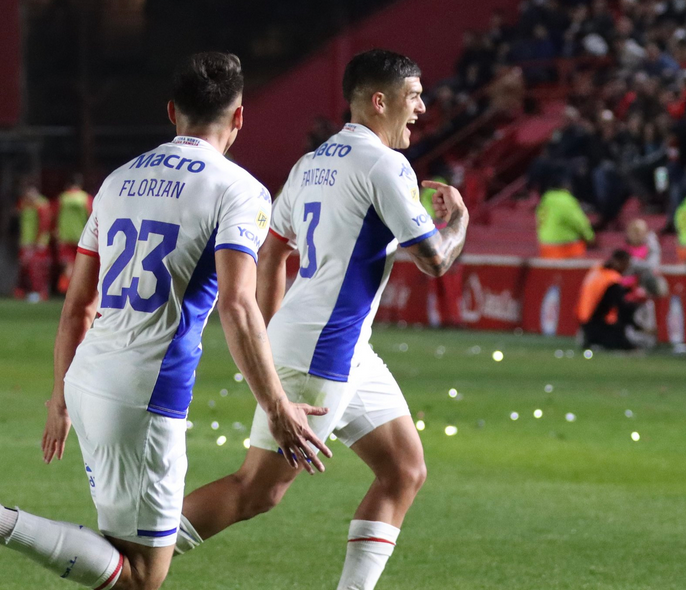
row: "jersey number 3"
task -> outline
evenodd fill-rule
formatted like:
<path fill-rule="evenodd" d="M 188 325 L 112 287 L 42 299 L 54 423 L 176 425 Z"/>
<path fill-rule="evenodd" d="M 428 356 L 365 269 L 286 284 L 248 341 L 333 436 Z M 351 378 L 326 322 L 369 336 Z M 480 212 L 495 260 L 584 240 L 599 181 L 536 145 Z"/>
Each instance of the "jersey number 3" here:
<path fill-rule="evenodd" d="M 164 263 L 164 258 L 176 248 L 179 230 L 178 225 L 158 221 L 142 220 L 140 234 L 131 219 L 119 218 L 113 223 L 107 235 L 107 246 L 113 246 L 116 235 L 123 232 L 125 238 L 124 249 L 115 261 L 103 279 L 101 308 L 123 309 L 128 299 L 133 309 L 140 312 L 153 313 L 168 301 L 171 285 L 171 276 Z M 143 270 L 152 273 L 156 279 L 155 292 L 145 299 L 138 294 L 139 277 L 133 277 L 130 287 L 121 289 L 121 295 L 114 295 L 109 292 L 112 285 L 133 258 L 137 241 L 147 241 L 151 233 L 162 236 L 162 240 L 141 262 Z"/>
<path fill-rule="evenodd" d="M 309 202 L 304 205 L 304 220 L 306 223 L 311 215 L 310 222 L 307 229 L 306 241 L 307 247 L 307 257 L 308 265 L 300 268 L 300 275 L 305 278 L 311 278 L 317 270 L 317 265 L 316 248 L 314 242 L 314 232 L 320 221 L 321 207 L 321 202 Z"/>

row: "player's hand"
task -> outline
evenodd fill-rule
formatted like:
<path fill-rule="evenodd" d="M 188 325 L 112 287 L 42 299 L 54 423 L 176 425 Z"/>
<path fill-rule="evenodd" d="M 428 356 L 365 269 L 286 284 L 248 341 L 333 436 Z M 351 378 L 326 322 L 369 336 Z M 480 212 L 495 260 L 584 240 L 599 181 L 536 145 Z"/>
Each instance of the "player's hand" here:
<path fill-rule="evenodd" d="M 71 421 L 67 409 L 49 400 L 45 404 L 48 409 L 48 415 L 41 445 L 43 454 L 43 458 L 46 464 L 50 464 L 55 455 L 60 461 L 63 457 L 65 445 L 71 426 Z"/>
<path fill-rule="evenodd" d="M 276 404 L 269 415 L 269 424 L 272 435 L 278 444 L 285 459 L 293 468 L 303 467 L 313 476 L 315 472 L 313 465 L 319 472 L 324 472 L 326 468 L 307 442 L 309 442 L 322 452 L 328 458 L 332 457 L 332 453 L 328 448 L 314 433 L 310 428 L 307 419 L 308 415 L 320 416 L 328 413 L 328 409 L 290 402 L 284 395 Z"/>
<path fill-rule="evenodd" d="M 446 184 L 430 180 L 426 180 L 422 182 L 422 187 L 434 189 L 435 193 L 432 196 L 432 204 L 437 217 L 446 222 L 450 222 L 453 218 L 459 218 L 466 226 L 469 219 L 468 211 L 460 193 L 456 188 Z"/>

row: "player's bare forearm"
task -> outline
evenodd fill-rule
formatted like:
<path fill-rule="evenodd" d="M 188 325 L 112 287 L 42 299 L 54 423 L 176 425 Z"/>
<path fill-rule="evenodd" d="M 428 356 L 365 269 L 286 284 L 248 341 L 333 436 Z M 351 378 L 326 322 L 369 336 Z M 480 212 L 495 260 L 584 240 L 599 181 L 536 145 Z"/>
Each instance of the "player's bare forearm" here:
<path fill-rule="evenodd" d="M 284 396 L 273 362 L 265 324 L 254 297 L 247 295 L 243 297 L 232 297 L 227 301 L 220 302 L 219 309 L 220 318 L 231 355 L 248 383 L 257 401 L 268 414 Z"/>
<path fill-rule="evenodd" d="M 445 274 L 461 253 L 465 244 L 468 221 L 468 213 L 455 214 L 446 227 L 428 238 L 412 246 L 408 250 L 418 268 L 430 276 L 439 277 Z"/>
<path fill-rule="evenodd" d="M 97 285 L 99 266 L 98 259 L 78 253 L 73 274 L 60 318 L 54 349 L 54 382 L 52 403 L 64 407 L 64 377 L 74 357 L 77 348 L 84 338 L 94 319 L 96 313 L 98 300 Z"/>
<path fill-rule="evenodd" d="M 284 394 L 274 367 L 265 323 L 256 300 L 256 284 L 257 272 L 254 261 L 249 258 L 247 254 L 231 250 L 221 250 L 216 255 L 219 293 L 218 309 L 228 346 L 234 360 L 243 374 L 258 402 L 267 412 Z"/>
<path fill-rule="evenodd" d="M 272 317 L 279 309 L 285 293 L 286 283 L 286 263 L 272 260 L 265 261 L 264 265 L 261 258 L 258 267 L 257 298 L 258 305 L 266 325 L 268 325 Z"/>
<path fill-rule="evenodd" d="M 286 260 L 293 250 L 288 244 L 277 238 L 270 233 L 261 249 L 257 271 L 257 301 L 265 323 L 268 325 L 272 317 L 279 309 L 286 290 Z"/>
<path fill-rule="evenodd" d="M 99 268 L 98 258 L 77 254 L 74 270 L 61 315 L 54 350 L 54 384 L 51 398 L 48 404 L 48 414 L 41 444 L 44 461 L 49 464 L 55 457 L 62 459 L 71 424 L 64 397 L 64 377 L 75 355 L 77 347 L 83 340 L 95 317 L 98 299 L 97 285 Z"/>
<path fill-rule="evenodd" d="M 327 456 L 331 456 L 330 450 L 313 433 L 307 422 L 307 415 L 322 415 L 326 413 L 326 409 L 312 407 L 306 404 L 294 404 L 289 401 L 283 390 L 274 366 L 265 323 L 255 298 L 257 273 L 254 262 L 247 254 L 229 249 L 221 249 L 216 255 L 219 296 L 218 308 L 227 343 L 234 359 L 249 385 L 256 399 L 269 418 L 272 435 L 283 451 L 285 460 L 295 468 L 301 465 L 310 473 L 314 473 L 313 465 L 322 472 L 325 468 L 307 443 L 311 443 Z"/>

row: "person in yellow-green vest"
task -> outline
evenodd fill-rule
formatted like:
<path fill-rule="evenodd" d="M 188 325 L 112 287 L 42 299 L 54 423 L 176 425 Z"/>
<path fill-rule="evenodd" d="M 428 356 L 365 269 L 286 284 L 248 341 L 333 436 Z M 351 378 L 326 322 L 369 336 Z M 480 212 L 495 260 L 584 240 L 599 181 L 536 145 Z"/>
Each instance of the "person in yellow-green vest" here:
<path fill-rule="evenodd" d="M 93 198 L 82 189 L 83 181 L 81 175 L 76 174 L 72 177 L 65 190 L 58 196 L 58 212 L 56 234 L 59 252 L 59 261 L 61 268 L 61 272 L 58 283 L 58 291 L 64 294 L 67 290 L 72 273 L 80 237 L 92 210 L 92 204 Z"/>
<path fill-rule="evenodd" d="M 15 297 L 21 299 L 25 298 L 32 303 L 47 299 L 49 294 L 49 280 L 50 258 L 49 250 L 51 219 L 51 209 L 49 201 L 40 193 L 34 184 L 28 183 L 24 188 L 18 201 L 18 211 L 20 235 L 19 264 L 19 273 L 17 285 L 15 289 Z"/>
<path fill-rule="evenodd" d="M 686 199 L 684 199 L 676 210 L 674 220 L 678 238 L 677 245 L 677 254 L 679 261 L 686 263 Z"/>
<path fill-rule="evenodd" d="M 569 190 L 568 183 L 564 180 L 554 184 L 544 193 L 536 210 L 538 243 L 541 257 L 556 259 L 583 257 L 586 253 L 587 245 L 594 244 L 595 236 L 590 221 L 582 209 L 578 201 Z"/>

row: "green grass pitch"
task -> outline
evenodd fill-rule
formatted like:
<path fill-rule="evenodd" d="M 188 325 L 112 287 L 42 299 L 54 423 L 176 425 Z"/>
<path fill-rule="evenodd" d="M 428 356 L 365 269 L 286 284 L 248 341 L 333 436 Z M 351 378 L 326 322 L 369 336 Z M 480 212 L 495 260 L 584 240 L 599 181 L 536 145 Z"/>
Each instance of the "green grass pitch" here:
<path fill-rule="evenodd" d="M 424 589 L 592 590 L 684 588 L 686 544 L 686 367 L 684 359 L 670 356 L 667 351 L 643 357 L 598 353 L 586 360 L 570 340 L 508 334 L 377 328 L 372 342 L 400 382 L 416 418 L 423 418 L 427 428 L 421 432 L 430 476 L 407 519 L 396 550 L 378 586 L 379 590 Z M 331 443 L 334 454 L 325 475 L 301 476 L 277 510 L 223 533 L 192 553 L 174 561 L 165 588 L 172 590 L 257 589 L 335 589 L 343 559 L 348 521 L 372 478 L 364 465 L 337 441 Z M 32 306 L 5 301 L 0 304 L 0 502 L 48 516 L 95 526 L 95 519 L 75 437 L 71 435 L 64 461 L 50 466 L 42 465 L 39 448 L 45 412 L 43 404 L 51 388 L 51 349 L 59 312 L 58 303 Z M 215 316 L 207 327 L 190 418 L 188 490 L 238 468 L 254 404 L 245 382 L 237 381 Z M 0 590 L 65 589 L 71 585 L 53 577 L 23 557 L 0 547 Z M 455 437 L 444 434 L 448 424 L 459 428 Z M 495 349 L 505 353 L 501 363 L 491 359 Z M 564 358 L 556 358 L 555 350 L 565 350 Z M 532 415 L 538 408 L 544 413 L 538 420 Z"/>

